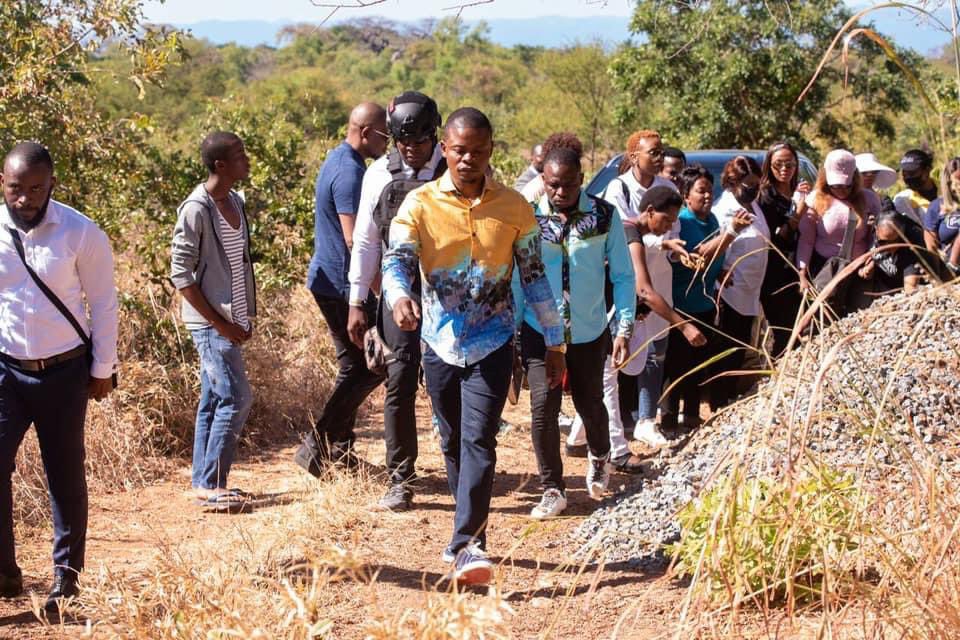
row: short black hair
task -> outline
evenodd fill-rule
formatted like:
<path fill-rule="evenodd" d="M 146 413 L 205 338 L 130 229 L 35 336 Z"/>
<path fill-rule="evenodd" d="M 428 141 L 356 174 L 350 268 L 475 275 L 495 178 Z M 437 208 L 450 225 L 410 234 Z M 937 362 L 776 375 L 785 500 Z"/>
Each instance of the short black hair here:
<path fill-rule="evenodd" d="M 663 154 L 665 158 L 667 157 L 676 158 L 680 159 L 685 166 L 687 162 L 687 159 L 683 151 L 678 148 L 670 146 L 665 146 L 663 149 Z"/>
<path fill-rule="evenodd" d="M 662 185 L 650 187 L 643 195 L 639 203 L 639 211 L 642 213 L 652 206 L 655 211 L 664 211 L 671 208 L 679 208 L 683 205 L 683 201 L 680 195 L 677 191 L 670 187 Z"/>
<path fill-rule="evenodd" d="M 702 178 L 707 179 L 713 186 L 714 182 L 714 175 L 701 164 L 697 163 L 686 167 L 681 172 L 679 178 L 679 188 L 681 196 L 686 196 L 698 180 Z"/>
<path fill-rule="evenodd" d="M 10 160 L 17 159 L 24 163 L 29 169 L 41 165 L 49 169 L 51 173 L 54 171 L 54 163 L 51 155 L 48 149 L 40 143 L 35 141 L 23 141 L 16 144 L 6 155 L 4 159 L 4 165 Z"/>
<path fill-rule="evenodd" d="M 215 165 L 216 161 L 227 161 L 230 150 L 237 143 L 243 144 L 241 138 L 232 132 L 220 131 L 215 131 L 206 136 L 201 145 L 201 154 L 202 162 L 212 175 L 215 171 Z"/>
<path fill-rule="evenodd" d="M 581 156 L 573 149 L 562 147 L 555 147 L 546 154 L 543 163 L 545 167 L 548 164 L 555 163 L 562 166 L 574 167 L 579 171 L 582 169 L 581 164 Z"/>
<path fill-rule="evenodd" d="M 488 131 L 491 137 L 493 136 L 493 126 L 485 114 L 479 110 L 473 107 L 462 107 L 452 112 L 449 116 L 444 126 L 444 136 L 446 136 L 452 128 L 467 128 L 482 129 Z"/>

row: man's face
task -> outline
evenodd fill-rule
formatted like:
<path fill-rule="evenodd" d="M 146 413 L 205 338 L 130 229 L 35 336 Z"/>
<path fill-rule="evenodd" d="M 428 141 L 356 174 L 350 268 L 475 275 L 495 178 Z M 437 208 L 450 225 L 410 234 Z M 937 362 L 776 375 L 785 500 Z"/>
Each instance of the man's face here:
<path fill-rule="evenodd" d="M 408 138 L 396 141 L 396 146 L 398 151 L 406 164 L 415 171 L 421 170 L 429 161 L 432 156 L 435 144 L 434 139 L 429 136 L 418 139 Z"/>
<path fill-rule="evenodd" d="M 661 236 L 667 233 L 673 226 L 678 219 L 679 207 L 668 208 L 662 211 L 655 210 L 651 205 L 648 210 L 648 225 L 652 234 L 656 236 Z"/>
<path fill-rule="evenodd" d="M 6 162 L 0 175 L 0 181 L 2 185 L 4 201 L 12 216 L 28 223 L 33 221 L 42 211 L 51 194 L 56 182 L 51 170 L 42 164 L 30 167 L 16 158 Z"/>
<path fill-rule="evenodd" d="M 452 127 L 445 134 L 444 139 L 441 143 L 441 149 L 446 161 L 453 180 L 456 186 L 482 184 L 486 173 L 493 150 L 493 140 L 489 130 L 469 127 Z"/>
<path fill-rule="evenodd" d="M 544 165 L 543 176 L 545 191 L 553 207 L 559 211 L 567 211 L 576 207 L 580 197 L 580 189 L 583 179 L 582 171 L 577 167 L 550 161 Z"/>
<path fill-rule="evenodd" d="M 680 173 L 684 167 L 683 159 L 676 157 L 664 157 L 660 176 L 668 179 L 675 184 L 678 184 Z"/>
<path fill-rule="evenodd" d="M 245 148 L 242 142 L 236 142 L 232 146 L 225 160 L 217 161 L 218 170 L 224 177 L 233 181 L 240 181 L 248 178 L 250 171 L 250 161 L 245 151 Z"/>
<path fill-rule="evenodd" d="M 926 168 L 918 168 L 916 169 L 908 170 L 906 169 L 902 170 L 902 178 L 907 187 L 916 190 L 924 187 L 929 181 L 930 169 Z"/>
<path fill-rule="evenodd" d="M 663 146 L 659 137 L 651 137 L 649 138 L 643 138 L 639 141 L 637 149 L 632 155 L 631 160 L 633 164 L 642 173 L 646 175 L 656 175 L 660 173 L 664 165 Z"/>
<path fill-rule="evenodd" d="M 372 158 L 378 158 L 383 155 L 386 151 L 390 138 L 385 122 L 366 126 L 361 129 L 361 141 L 366 152 L 364 156 Z"/>

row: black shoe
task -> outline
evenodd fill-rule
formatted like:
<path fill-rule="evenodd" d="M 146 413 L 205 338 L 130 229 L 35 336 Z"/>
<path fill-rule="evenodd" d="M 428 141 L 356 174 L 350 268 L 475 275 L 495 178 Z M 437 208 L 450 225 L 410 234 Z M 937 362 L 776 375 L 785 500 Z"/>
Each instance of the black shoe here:
<path fill-rule="evenodd" d="M 22 573 L 18 567 L 15 575 L 0 574 L 0 597 L 5 598 L 13 598 L 23 594 L 23 580 Z"/>
<path fill-rule="evenodd" d="M 644 473 L 644 466 L 641 458 L 633 454 L 628 452 L 619 457 L 610 459 L 610 463 L 617 472 L 634 475 L 638 475 Z"/>
<path fill-rule="evenodd" d="M 74 598 L 79 595 L 79 588 L 77 582 L 77 575 L 72 572 L 64 574 L 59 574 L 55 575 L 52 587 L 44 606 L 44 610 L 48 612 L 59 612 L 61 602 L 66 599 Z"/>
<path fill-rule="evenodd" d="M 315 447 L 305 441 L 297 450 L 294 457 L 294 462 L 299 466 L 316 478 L 320 478 L 325 470 L 327 462 L 326 457 Z"/>
<path fill-rule="evenodd" d="M 565 449 L 568 457 L 586 458 L 588 454 L 588 448 L 587 444 L 579 445 L 571 445 L 567 443 L 565 445 Z"/>
<path fill-rule="evenodd" d="M 378 503 L 380 508 L 392 511 L 406 511 L 410 509 L 412 505 L 413 491 L 407 484 L 401 483 L 396 483 L 391 485 L 385 494 Z"/>

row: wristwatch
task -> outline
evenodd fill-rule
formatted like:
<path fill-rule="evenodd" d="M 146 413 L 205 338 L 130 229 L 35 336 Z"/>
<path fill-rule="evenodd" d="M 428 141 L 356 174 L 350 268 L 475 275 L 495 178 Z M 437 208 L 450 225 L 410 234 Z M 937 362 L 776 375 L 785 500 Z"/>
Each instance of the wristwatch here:
<path fill-rule="evenodd" d="M 546 350 L 555 352 L 564 353 L 565 355 L 567 346 L 565 343 L 558 345 L 551 345 L 546 347 Z"/>

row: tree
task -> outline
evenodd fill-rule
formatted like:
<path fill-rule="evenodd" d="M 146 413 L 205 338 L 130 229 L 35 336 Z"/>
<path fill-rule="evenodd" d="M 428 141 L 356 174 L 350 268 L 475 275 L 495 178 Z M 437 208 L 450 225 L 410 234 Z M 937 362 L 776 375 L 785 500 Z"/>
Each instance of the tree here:
<path fill-rule="evenodd" d="M 841 0 L 778 1 L 758 0 L 735 2 L 700 0 L 637 3 L 630 28 L 640 42 L 624 48 L 611 65 L 617 87 L 631 93 L 633 105 L 654 102 L 659 106 L 657 120 L 652 122 L 675 142 L 698 147 L 762 148 L 777 138 L 793 139 L 809 150 L 813 146 L 809 138 L 817 137 L 827 146 L 839 146 L 850 140 L 854 126 L 865 127 L 875 136 L 889 139 L 895 131 L 895 116 L 909 109 L 912 93 L 897 68 L 877 44 L 863 39 L 852 46 L 853 63 L 846 69 L 832 63 L 801 102 L 796 102 L 838 29 L 851 15 Z M 898 52 L 913 64 L 921 64 L 917 55 Z M 842 90 L 844 71 L 849 71 L 849 91 Z"/>

